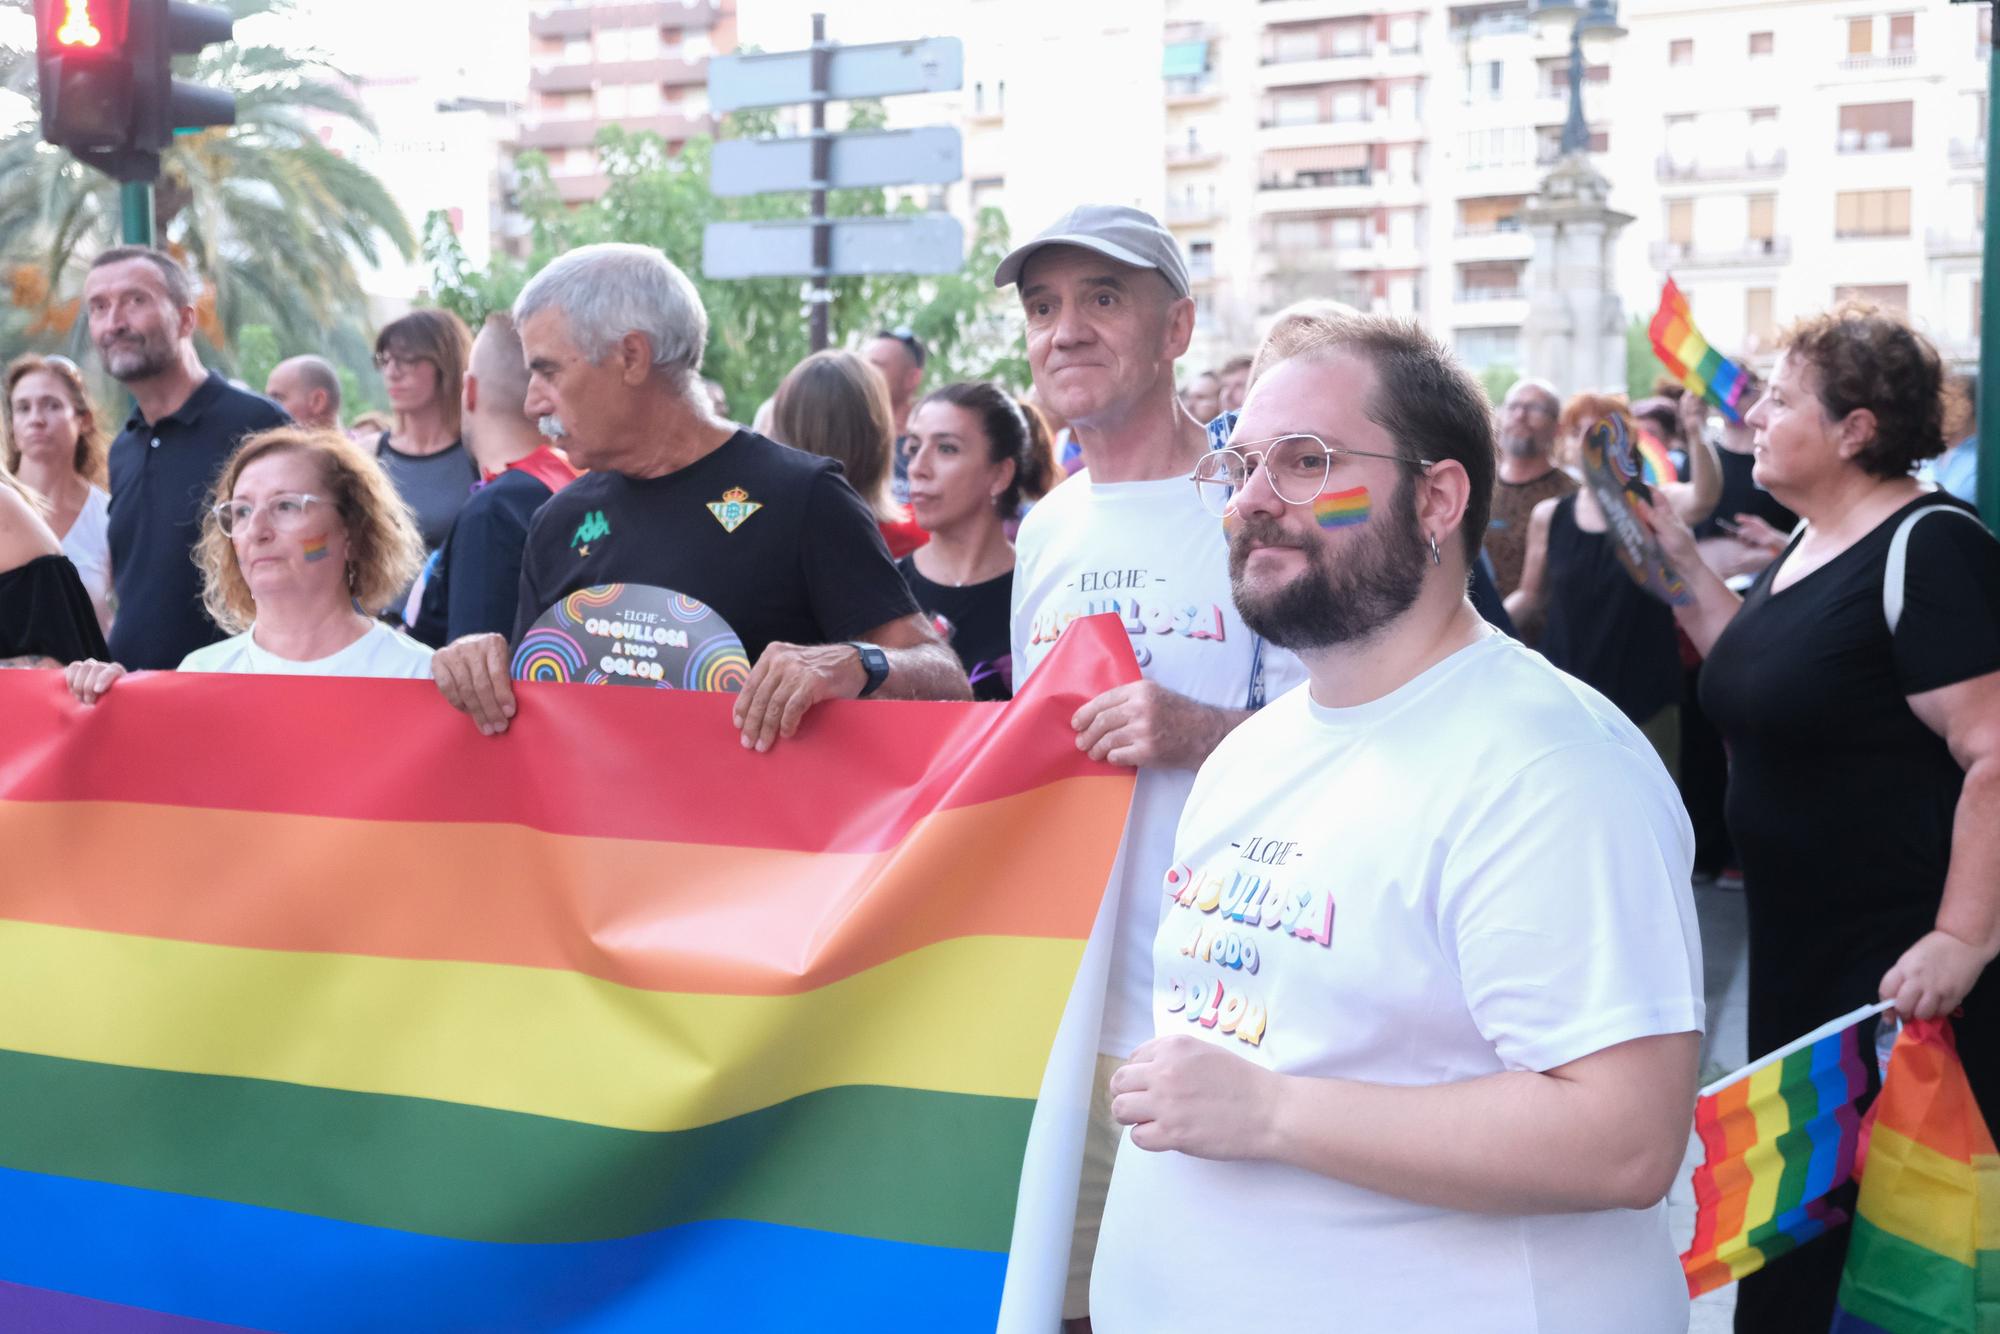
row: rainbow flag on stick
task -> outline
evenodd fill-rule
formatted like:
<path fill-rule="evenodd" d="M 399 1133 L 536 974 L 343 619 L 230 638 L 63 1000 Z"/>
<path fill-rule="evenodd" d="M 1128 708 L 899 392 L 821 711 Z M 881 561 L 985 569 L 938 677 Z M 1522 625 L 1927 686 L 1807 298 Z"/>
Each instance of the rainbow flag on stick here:
<path fill-rule="evenodd" d="M 1691 1178 L 1697 1205 L 1696 1233 L 1681 1258 L 1691 1297 L 1728 1285 L 1845 1220 L 1845 1214 L 1825 1203 L 1825 1195 L 1851 1178 L 1859 1134 L 1859 1115 L 1855 1103 L 1866 1092 L 1867 1078 L 1858 1044 L 1858 1024 L 1888 1007 L 1877 1003 L 1846 1014 L 1701 1091 L 1694 1124 L 1704 1148 L 1704 1160 Z"/>
<path fill-rule="evenodd" d="M 1987 1334 L 2000 1329 L 2000 1155 L 1971 1092 L 1946 1019 L 1908 1023 L 1896 1042 L 1882 1090 L 1867 1119 L 1858 1206 L 1831 1334 Z"/>
<path fill-rule="evenodd" d="M 1658 308 L 1648 328 L 1653 347 L 1664 366 L 1690 390 L 1702 394 L 1733 422 L 1741 423 L 1744 406 L 1740 401 L 1749 383 L 1740 367 L 1714 350 L 1696 328 L 1688 302 L 1670 277 L 1663 286 Z"/>
<path fill-rule="evenodd" d="M 1082 701 L 1137 674 L 1115 618 L 1081 620 L 1012 705 L 827 704 L 798 737 L 761 756 L 739 746 L 726 695 L 526 685 L 511 733 L 486 740 L 419 683 L 161 673 L 131 677 L 94 710 L 74 705 L 53 672 L 0 675 L 0 1329 L 544 1330 L 779 1329 L 992 1330 L 1022 1253 L 1015 1218 L 1044 1177 L 1022 1172 L 1044 1133 L 1035 1109 L 1059 1026 L 1087 1070 L 1097 1026 L 1065 1015 L 1125 819 L 1133 777 L 1080 756 L 1068 720 Z"/>

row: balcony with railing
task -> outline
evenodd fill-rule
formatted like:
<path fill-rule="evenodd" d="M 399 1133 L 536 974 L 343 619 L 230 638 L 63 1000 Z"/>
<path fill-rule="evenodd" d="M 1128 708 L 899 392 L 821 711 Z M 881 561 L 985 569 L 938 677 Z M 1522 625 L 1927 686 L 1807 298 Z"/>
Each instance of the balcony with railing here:
<path fill-rule="evenodd" d="M 1910 138 L 1896 135 L 1886 130 L 1876 130 L 1865 133 L 1852 129 L 1838 131 L 1835 147 L 1837 154 L 1874 154 L 1895 151 L 1907 150 L 1913 146 Z"/>
<path fill-rule="evenodd" d="M 1221 148 L 1215 145 L 1196 141 L 1177 140 L 1167 143 L 1165 154 L 1168 166 L 1174 168 L 1185 168 L 1212 165 L 1220 161 L 1223 156 Z"/>
<path fill-rule="evenodd" d="M 1762 179 L 1783 175 L 1787 166 L 1787 154 L 1783 148 L 1761 151 L 1751 151 L 1732 157 L 1714 156 L 1688 158 L 1663 154 L 1656 161 L 1656 178 L 1663 182 L 1688 182 Z"/>
<path fill-rule="evenodd" d="M 1983 135 L 1975 138 L 1954 137 L 1949 141 L 1949 164 L 1954 167 L 1979 167 L 1985 165 L 1987 158 L 1987 140 Z"/>
<path fill-rule="evenodd" d="M 1735 245 L 1709 243 L 1662 241 L 1653 244 L 1649 251 L 1652 264 L 1659 269 L 1675 268 L 1680 269 L 1778 266 L 1787 263 L 1791 256 L 1791 241 L 1788 237 L 1748 238 Z"/>
<path fill-rule="evenodd" d="M 1185 76 L 1170 76 L 1165 79 L 1165 96 L 1170 105 L 1192 105 L 1215 100 L 1223 96 L 1225 89 L 1221 81 L 1212 72 L 1199 75 Z"/>
<path fill-rule="evenodd" d="M 1169 201 L 1166 206 L 1166 221 L 1173 226 L 1195 226 L 1216 222 L 1226 215 L 1219 200 L 1197 200 L 1181 199 Z"/>
<path fill-rule="evenodd" d="M 1926 253 L 1929 258 L 1937 259 L 1958 258 L 1977 258 L 1983 255 L 1984 236 L 1981 231 L 1974 229 L 1946 229 L 1932 228 L 1926 232 Z"/>
<path fill-rule="evenodd" d="M 1844 72 L 1881 71 L 1905 70 L 1915 67 L 1916 57 L 1914 50 L 1902 50 L 1883 53 L 1865 53 L 1848 55 L 1838 60 L 1838 68 Z"/>

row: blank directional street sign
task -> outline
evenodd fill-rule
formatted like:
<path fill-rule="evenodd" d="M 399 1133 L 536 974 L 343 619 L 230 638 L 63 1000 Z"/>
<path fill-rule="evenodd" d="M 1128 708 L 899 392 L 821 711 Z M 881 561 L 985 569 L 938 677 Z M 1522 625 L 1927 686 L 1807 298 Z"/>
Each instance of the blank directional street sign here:
<path fill-rule="evenodd" d="M 927 213 L 881 217 L 828 219 L 831 236 L 829 273 L 836 276 L 888 273 L 937 274 L 955 272 L 963 262 L 963 227 L 951 215 Z M 704 232 L 703 273 L 712 280 L 813 274 L 811 219 L 774 221 L 710 223 Z"/>
<path fill-rule="evenodd" d="M 958 129 L 950 127 L 928 127 L 902 130 L 847 132 L 829 136 L 829 188 L 861 188 L 910 184 L 941 184 L 957 181 L 962 173 L 962 141 Z M 812 168 L 813 141 L 809 136 L 721 141 L 714 144 L 710 188 L 718 196 L 815 189 Z"/>
<path fill-rule="evenodd" d="M 963 86 L 963 45 L 955 36 L 910 41 L 834 46 L 830 52 L 827 100 L 842 100 L 955 90 Z M 811 50 L 711 57 L 708 66 L 708 98 L 714 112 L 815 101 Z"/>

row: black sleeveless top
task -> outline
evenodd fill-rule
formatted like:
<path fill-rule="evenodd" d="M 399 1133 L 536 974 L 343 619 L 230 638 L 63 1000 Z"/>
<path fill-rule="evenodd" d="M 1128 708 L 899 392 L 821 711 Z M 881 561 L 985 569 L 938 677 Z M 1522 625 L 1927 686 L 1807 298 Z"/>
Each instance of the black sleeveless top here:
<path fill-rule="evenodd" d="M 106 659 L 109 655 L 91 604 L 74 566 L 65 555 L 43 555 L 0 574 L 0 659 L 19 657 L 48 657 L 65 664 L 85 658 Z"/>
<path fill-rule="evenodd" d="M 1679 697 L 1681 671 L 1676 630 L 1671 608 L 1642 589 L 1619 562 L 1606 533 L 1584 533 L 1575 520 L 1576 495 L 1558 500 L 1549 531 L 1544 580 L 1548 598 L 1547 622 L 1540 648 L 1551 663 L 1600 691 L 1635 723 L 1643 723 Z"/>

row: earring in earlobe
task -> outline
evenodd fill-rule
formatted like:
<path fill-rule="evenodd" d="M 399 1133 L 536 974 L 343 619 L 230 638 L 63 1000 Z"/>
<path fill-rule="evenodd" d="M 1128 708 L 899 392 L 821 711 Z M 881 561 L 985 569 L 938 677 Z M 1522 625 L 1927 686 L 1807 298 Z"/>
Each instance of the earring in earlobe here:
<path fill-rule="evenodd" d="M 1441 566 L 1441 554 L 1435 534 L 1429 537 L 1430 555 L 1434 566 Z"/>

